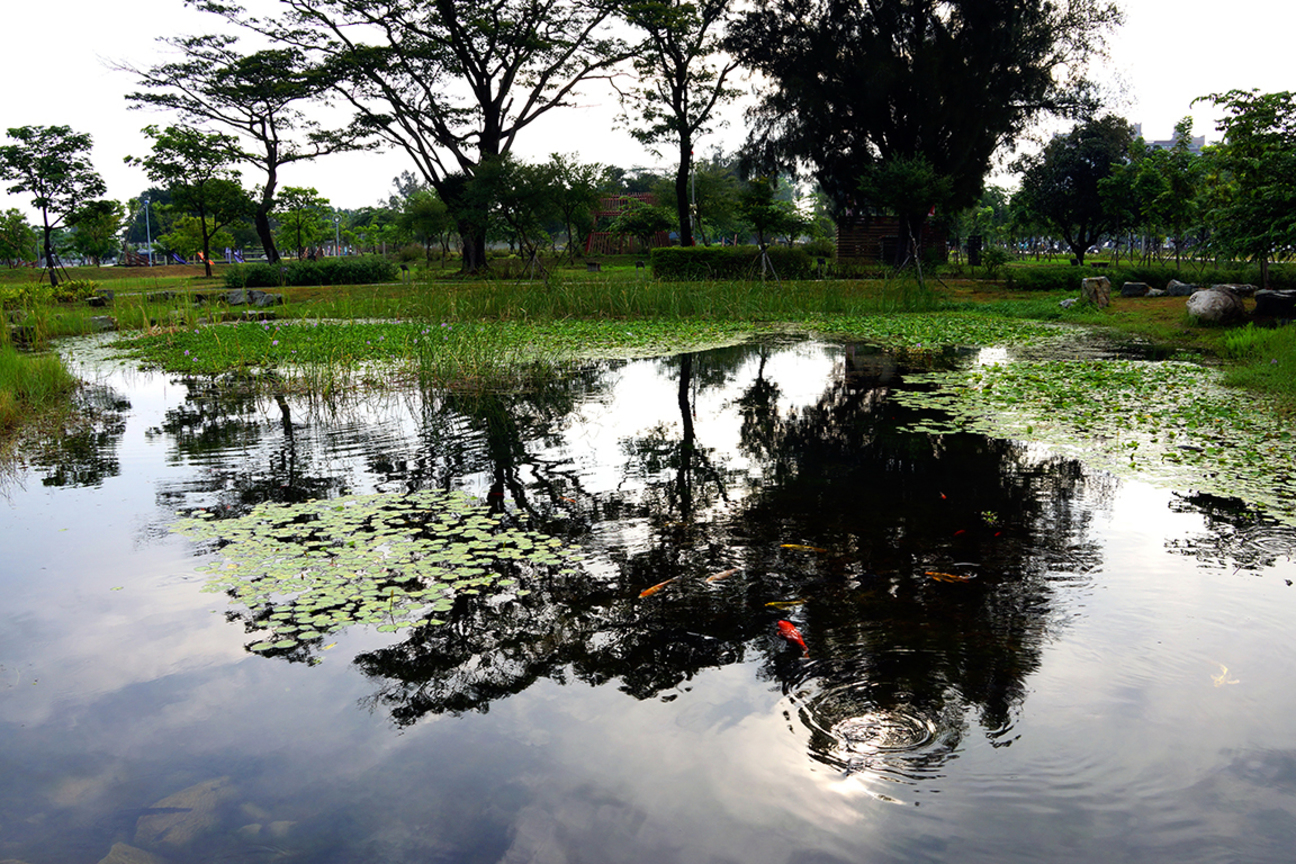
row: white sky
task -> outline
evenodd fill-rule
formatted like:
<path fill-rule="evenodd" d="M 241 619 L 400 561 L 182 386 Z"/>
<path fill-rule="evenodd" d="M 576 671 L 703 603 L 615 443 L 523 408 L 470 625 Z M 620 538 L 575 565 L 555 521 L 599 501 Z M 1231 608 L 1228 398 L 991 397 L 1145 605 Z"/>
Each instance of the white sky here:
<path fill-rule="evenodd" d="M 127 108 L 123 95 L 134 88 L 133 76 L 109 69 L 110 61 L 127 61 L 144 68 L 164 58 L 156 37 L 216 31 L 223 21 L 190 10 L 179 0 L 136 0 L 126 5 L 87 0 L 45 0 L 10 5 L 5 14 L 5 48 L 0 53 L 0 80 L 6 83 L 0 102 L 0 129 L 29 125 L 66 125 L 94 136 L 93 162 L 108 183 L 108 196 L 125 201 L 149 185 L 141 170 L 123 165 L 125 155 L 146 155 L 149 143 L 138 131 L 147 123 L 170 123 L 168 115 Z M 1176 120 L 1192 113 L 1196 132 L 1214 140 L 1217 112 L 1209 105 L 1190 108 L 1195 97 L 1236 88 L 1269 91 L 1296 89 L 1296 77 L 1287 58 L 1296 24 L 1296 5 L 1272 0 L 1232 0 L 1224 6 L 1156 0 L 1123 0 L 1128 22 L 1113 38 L 1105 75 L 1125 86 L 1124 101 L 1111 105 L 1114 111 L 1141 125 L 1148 139 L 1169 138 Z M 517 153 L 525 158 L 543 158 L 553 151 L 576 153 L 585 161 L 631 166 L 658 164 L 624 131 L 613 128 L 617 105 L 611 96 L 591 93 L 581 100 L 582 107 L 554 114 L 520 134 Z M 401 153 L 338 156 L 286 169 L 280 183 L 314 187 L 339 207 L 372 205 L 390 194 L 392 177 L 412 167 Z M 736 125 L 698 146 L 699 154 L 719 143 L 732 150 L 742 139 L 741 129 Z M 25 197 L 0 192 L 0 208 L 28 206 Z"/>

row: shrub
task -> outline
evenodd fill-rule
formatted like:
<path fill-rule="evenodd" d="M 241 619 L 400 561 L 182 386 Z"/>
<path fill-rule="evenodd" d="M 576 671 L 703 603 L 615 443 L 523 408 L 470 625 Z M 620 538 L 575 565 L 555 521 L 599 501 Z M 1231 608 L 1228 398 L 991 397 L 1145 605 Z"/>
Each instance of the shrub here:
<path fill-rule="evenodd" d="M 224 275 L 226 286 L 233 289 L 252 288 L 269 288 L 285 286 L 369 284 L 396 281 L 398 272 L 397 265 L 376 255 L 353 257 L 328 258 L 317 261 L 282 261 L 278 264 L 258 263 L 237 265 L 228 269 Z"/>
<path fill-rule="evenodd" d="M 95 294 L 99 288 L 99 283 L 92 280 L 66 280 L 59 283 L 53 290 L 51 295 L 54 300 L 61 302 L 72 302 L 85 299 Z"/>
<path fill-rule="evenodd" d="M 805 253 L 813 259 L 822 257 L 828 262 L 832 261 L 836 256 L 836 247 L 834 241 L 828 238 L 821 238 L 807 242 L 801 246 Z"/>
<path fill-rule="evenodd" d="M 662 247 L 651 251 L 651 264 L 654 278 L 667 281 L 682 281 L 712 279 L 735 279 L 758 278 L 762 271 L 759 248 L 753 246 L 697 246 L 693 247 Z M 814 265 L 812 257 L 802 248 L 771 246 L 765 251 L 774 274 L 783 279 L 803 279 L 812 276 Z"/>

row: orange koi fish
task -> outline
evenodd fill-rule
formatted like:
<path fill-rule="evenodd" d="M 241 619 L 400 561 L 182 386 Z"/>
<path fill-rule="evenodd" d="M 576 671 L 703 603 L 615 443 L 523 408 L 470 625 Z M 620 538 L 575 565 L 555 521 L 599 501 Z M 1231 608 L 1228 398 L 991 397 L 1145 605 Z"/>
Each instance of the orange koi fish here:
<path fill-rule="evenodd" d="M 974 577 L 970 575 L 960 575 L 947 573 L 936 571 L 925 571 L 924 575 L 926 575 L 937 581 L 953 583 L 964 583 L 969 582 Z"/>
<path fill-rule="evenodd" d="M 791 549 L 791 550 L 800 551 L 822 553 L 826 552 L 827 550 L 823 548 L 813 546 L 798 544 L 784 543 L 786 544 L 780 544 L 780 548 Z"/>
<path fill-rule="evenodd" d="M 803 652 L 803 656 L 808 657 L 808 648 L 802 636 L 796 627 L 790 622 L 786 620 L 780 620 L 777 625 L 779 636 L 787 641 L 800 647 Z"/>
<path fill-rule="evenodd" d="M 671 578 L 645 589 L 639 593 L 639 597 L 642 598 L 650 596 L 656 593 L 678 578 L 679 577 L 673 577 Z"/>
<path fill-rule="evenodd" d="M 729 577 L 738 572 L 739 568 L 733 568 L 731 569 L 716 573 L 707 577 L 705 581 L 710 582 L 720 581 Z"/>

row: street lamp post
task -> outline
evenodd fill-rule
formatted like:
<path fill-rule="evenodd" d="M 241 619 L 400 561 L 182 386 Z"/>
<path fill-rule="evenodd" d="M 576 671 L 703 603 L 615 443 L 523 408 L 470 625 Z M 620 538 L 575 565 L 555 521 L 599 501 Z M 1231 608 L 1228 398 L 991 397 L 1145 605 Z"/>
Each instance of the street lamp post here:
<path fill-rule="evenodd" d="M 333 219 L 335 226 L 335 257 L 341 257 L 340 238 L 340 221 L 339 217 L 336 213 Z"/>
<path fill-rule="evenodd" d="M 143 204 L 145 212 L 146 222 L 146 238 L 149 260 L 149 266 L 153 267 L 153 253 L 151 239 L 151 225 L 149 215 L 149 200 L 147 196 L 143 198 Z"/>

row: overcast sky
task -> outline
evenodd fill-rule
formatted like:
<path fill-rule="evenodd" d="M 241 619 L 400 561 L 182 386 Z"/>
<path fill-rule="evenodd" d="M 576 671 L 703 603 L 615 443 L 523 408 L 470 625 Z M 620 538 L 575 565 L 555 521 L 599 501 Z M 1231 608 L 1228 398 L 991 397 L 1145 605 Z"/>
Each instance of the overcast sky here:
<path fill-rule="evenodd" d="M 139 131 L 145 124 L 172 122 L 167 114 L 128 109 L 123 95 L 135 87 L 131 74 L 111 70 L 113 60 L 146 67 L 164 59 L 158 36 L 219 31 L 221 19 L 189 10 L 180 0 L 136 0 L 126 5 L 90 0 L 42 0 L 10 5 L 5 14 L 6 45 L 0 53 L 0 79 L 6 83 L 0 102 L 0 129 L 28 125 L 66 125 L 94 136 L 93 162 L 108 183 L 108 196 L 125 201 L 149 185 L 141 170 L 123 165 L 125 155 L 145 156 L 149 144 Z M 1123 0 L 1127 23 L 1112 37 L 1110 61 L 1103 66 L 1103 76 L 1125 94 L 1111 109 L 1141 126 L 1147 139 L 1169 138 L 1178 119 L 1193 114 L 1196 133 L 1215 141 L 1218 112 L 1209 105 L 1190 107 L 1195 97 L 1231 89 L 1296 90 L 1296 79 L 1288 56 L 1296 22 L 1296 4 L 1262 0 L 1237 0 L 1209 6 L 1161 0 Z M 614 125 L 616 101 L 603 93 L 587 93 L 577 108 L 558 112 L 519 135 L 517 152 L 525 158 L 542 158 L 555 151 L 578 153 L 582 160 L 633 167 L 660 163 Z M 281 175 L 281 184 L 315 187 L 337 207 L 373 205 L 390 194 L 392 177 L 412 167 L 401 153 L 343 155 L 287 168 Z M 701 153 L 718 144 L 732 150 L 742 139 L 738 124 L 698 145 Z M 27 196 L 10 196 L 0 190 L 0 207 L 28 206 Z"/>

